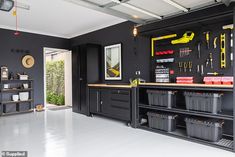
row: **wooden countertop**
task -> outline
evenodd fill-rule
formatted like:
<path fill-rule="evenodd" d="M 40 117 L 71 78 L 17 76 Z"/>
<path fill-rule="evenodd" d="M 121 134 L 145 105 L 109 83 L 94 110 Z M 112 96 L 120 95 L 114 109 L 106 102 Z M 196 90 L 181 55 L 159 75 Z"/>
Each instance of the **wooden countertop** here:
<path fill-rule="evenodd" d="M 181 86 L 186 87 L 200 87 L 204 88 L 202 87 L 209 88 L 231 88 L 232 90 L 233 86 L 234 85 L 218 85 L 202 84 L 195 83 L 193 84 L 185 84 L 169 83 L 141 83 L 138 85 L 151 86 L 164 86 L 179 87 L 183 87 Z"/>
<path fill-rule="evenodd" d="M 132 86 L 130 85 L 126 85 L 122 84 L 124 85 L 120 84 L 121 85 L 113 84 L 88 84 L 88 87 L 98 87 L 111 88 L 132 88 Z"/>

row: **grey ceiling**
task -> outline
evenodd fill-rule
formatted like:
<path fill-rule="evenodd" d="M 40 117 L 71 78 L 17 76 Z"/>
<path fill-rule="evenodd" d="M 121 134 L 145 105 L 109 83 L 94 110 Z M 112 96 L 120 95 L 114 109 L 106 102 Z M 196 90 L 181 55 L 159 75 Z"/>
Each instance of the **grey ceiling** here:
<path fill-rule="evenodd" d="M 141 24 L 146 23 L 157 20 L 160 20 L 157 18 L 142 12 L 138 10 L 139 9 L 143 10 L 162 17 L 163 19 L 169 17 L 173 15 L 178 15 L 184 13 L 182 10 L 173 5 L 166 2 L 168 0 L 121 0 L 121 4 L 117 3 L 112 0 L 66 0 L 86 7 L 119 17 L 128 20 Z M 190 11 L 198 10 L 198 9 L 212 6 L 217 5 L 218 5 L 225 2 L 230 2 L 227 0 L 175 0 L 170 0 L 176 3 L 185 8 L 190 9 Z M 136 8 L 138 9 L 137 10 L 123 5 L 122 4 L 124 3 L 130 5 Z"/>

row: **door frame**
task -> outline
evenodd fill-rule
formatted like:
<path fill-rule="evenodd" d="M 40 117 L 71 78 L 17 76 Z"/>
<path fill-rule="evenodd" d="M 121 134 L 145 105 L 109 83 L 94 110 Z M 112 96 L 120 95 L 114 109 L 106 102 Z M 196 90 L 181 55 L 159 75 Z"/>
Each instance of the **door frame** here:
<path fill-rule="evenodd" d="M 70 54 L 71 58 L 70 61 L 71 69 L 72 71 L 72 51 L 66 49 L 62 49 L 45 47 L 43 49 L 43 80 L 44 78 L 43 82 L 44 94 L 43 93 L 44 97 L 44 108 L 48 107 L 47 106 L 46 95 L 46 51 L 58 51 L 68 53 L 68 51 L 71 55 Z M 69 100 L 72 104 L 72 74 L 70 78 L 69 78 L 71 81 L 70 80 L 71 84 L 70 83 L 69 87 L 70 85 L 71 95 L 69 98 L 70 100 Z M 71 104 L 67 105 L 69 106 L 73 105 Z M 65 107 L 66 105 L 67 107 L 66 103 L 65 101 Z"/>

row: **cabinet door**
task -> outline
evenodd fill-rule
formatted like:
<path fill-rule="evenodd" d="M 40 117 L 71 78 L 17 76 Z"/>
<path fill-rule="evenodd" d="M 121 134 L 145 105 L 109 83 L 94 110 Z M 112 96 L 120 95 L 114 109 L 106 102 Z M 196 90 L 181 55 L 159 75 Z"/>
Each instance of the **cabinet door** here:
<path fill-rule="evenodd" d="M 81 110 L 80 107 L 80 89 L 79 72 L 79 47 L 73 47 L 72 52 L 72 77 L 73 87 L 72 87 L 73 106 L 72 105 L 73 112 L 79 112 Z"/>
<path fill-rule="evenodd" d="M 99 90 L 97 89 L 90 89 L 89 92 L 89 104 L 90 112 L 93 113 L 98 113 L 100 110 L 100 105 L 99 94 Z"/>
<path fill-rule="evenodd" d="M 109 115 L 110 113 L 110 91 L 107 89 L 102 89 L 100 92 L 100 105 L 101 109 L 100 112 L 104 114 Z"/>

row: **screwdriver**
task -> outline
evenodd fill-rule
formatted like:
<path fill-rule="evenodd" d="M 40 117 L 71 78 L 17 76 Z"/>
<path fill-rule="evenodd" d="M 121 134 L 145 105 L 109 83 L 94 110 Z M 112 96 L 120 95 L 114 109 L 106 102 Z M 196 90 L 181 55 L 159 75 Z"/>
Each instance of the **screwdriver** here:
<path fill-rule="evenodd" d="M 207 75 L 219 76 L 220 74 L 220 76 L 223 75 L 224 75 L 224 74 L 216 72 L 208 72 Z"/>

